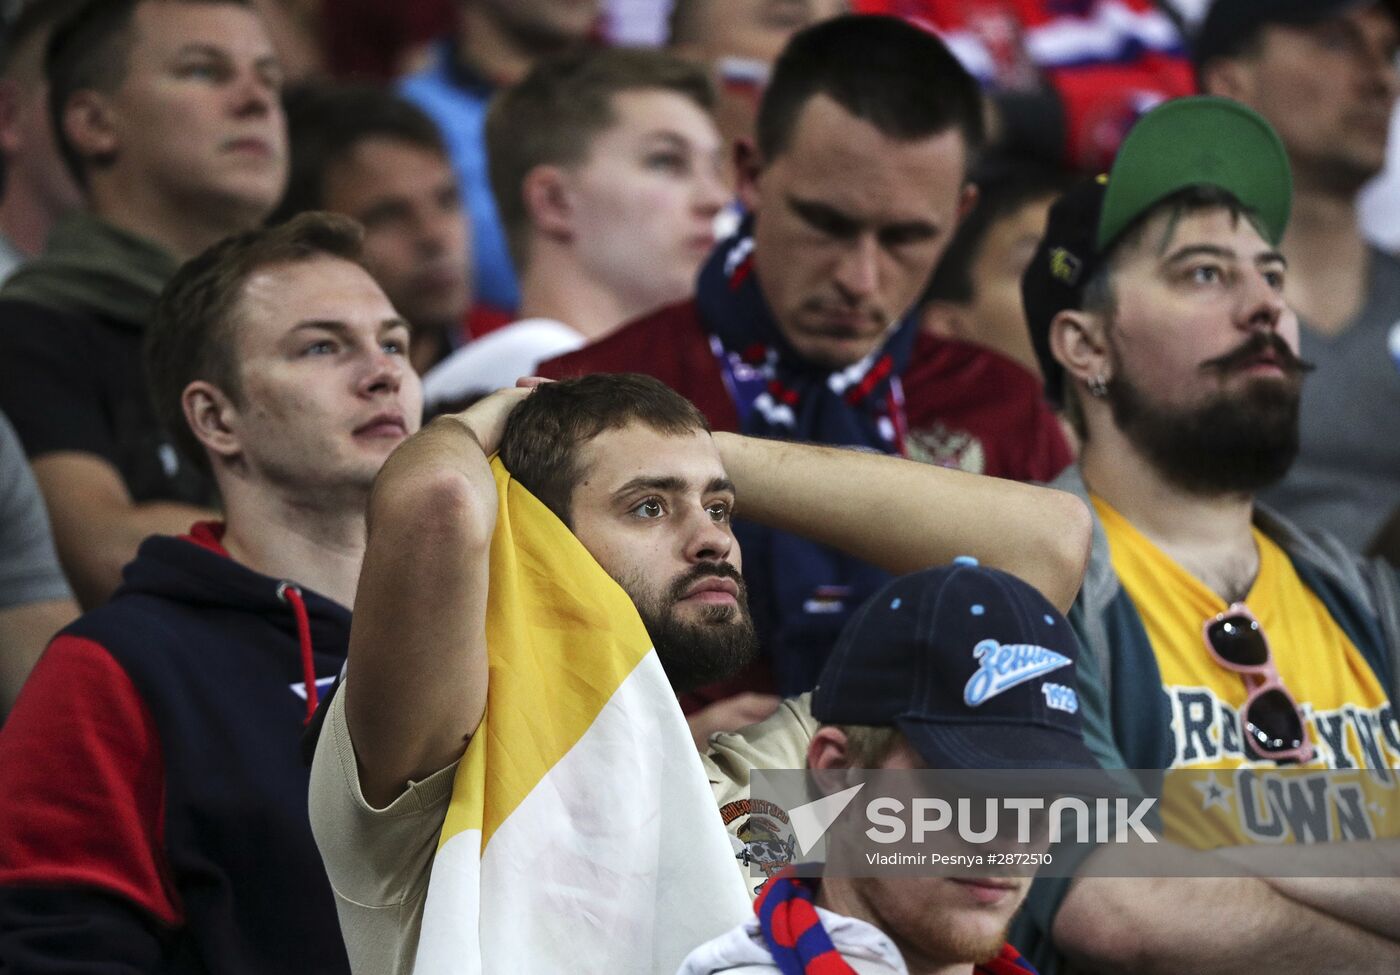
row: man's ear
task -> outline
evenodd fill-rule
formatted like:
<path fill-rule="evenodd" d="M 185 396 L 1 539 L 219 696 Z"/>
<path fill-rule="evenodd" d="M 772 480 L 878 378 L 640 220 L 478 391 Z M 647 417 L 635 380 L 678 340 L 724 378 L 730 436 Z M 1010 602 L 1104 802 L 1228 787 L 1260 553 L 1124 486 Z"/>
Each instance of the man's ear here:
<path fill-rule="evenodd" d="M 197 439 L 215 456 L 231 461 L 241 453 L 241 440 L 238 421 L 239 413 L 233 401 L 220 389 L 207 381 L 197 380 L 188 385 L 182 394 L 181 403 L 186 421 Z"/>
<path fill-rule="evenodd" d="M 763 162 L 753 139 L 742 137 L 735 140 L 733 151 L 734 170 L 737 196 L 747 212 L 754 213 L 758 211 L 760 203 L 760 196 L 757 183 L 763 167 Z"/>
<path fill-rule="evenodd" d="M 969 182 L 963 185 L 960 196 L 957 213 L 957 221 L 959 226 L 975 208 L 980 198 L 980 189 L 975 183 Z"/>
<path fill-rule="evenodd" d="M 1256 92 L 1255 74 L 1249 63 L 1237 58 L 1217 58 L 1204 67 L 1201 72 L 1200 81 L 1203 94 L 1226 97 L 1250 105 Z"/>
<path fill-rule="evenodd" d="M 102 93 L 92 89 L 84 89 L 74 93 L 69 99 L 62 115 L 62 122 L 65 135 L 80 157 L 99 161 L 113 158 L 120 149 L 120 137 L 109 101 Z"/>
<path fill-rule="evenodd" d="M 831 795 L 848 787 L 847 773 L 851 765 L 846 734 L 838 727 L 828 725 L 818 728 L 809 743 L 807 755 L 807 768 L 819 791 L 824 795 Z"/>
<path fill-rule="evenodd" d="M 975 340 L 974 325 L 967 306 L 941 299 L 935 299 L 926 303 L 920 314 L 920 328 L 923 333 L 938 337 L 966 341 Z"/>
<path fill-rule="evenodd" d="M 1095 379 L 1106 381 L 1112 378 L 1105 323 L 1101 316 L 1076 310 L 1065 310 L 1057 314 L 1050 324 L 1050 346 L 1053 356 L 1064 367 L 1067 381 L 1086 384 Z"/>
<path fill-rule="evenodd" d="M 521 189 L 522 197 L 531 223 L 538 231 L 551 238 L 559 240 L 570 240 L 573 235 L 572 219 L 573 213 L 568 174 L 560 167 L 553 165 L 540 165 L 532 169 L 526 174 Z"/>

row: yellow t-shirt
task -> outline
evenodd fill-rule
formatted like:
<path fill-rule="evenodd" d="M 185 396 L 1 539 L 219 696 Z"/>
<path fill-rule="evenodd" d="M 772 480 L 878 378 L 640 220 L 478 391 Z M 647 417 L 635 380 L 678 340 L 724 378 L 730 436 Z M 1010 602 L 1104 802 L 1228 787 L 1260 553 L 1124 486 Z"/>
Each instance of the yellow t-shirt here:
<path fill-rule="evenodd" d="M 1150 541 L 1110 505 L 1095 496 L 1093 503 L 1107 535 L 1113 567 L 1140 617 L 1155 656 L 1169 703 L 1174 754 L 1170 769 L 1244 770 L 1245 774 L 1175 776 L 1181 788 L 1169 787 L 1162 806 L 1168 833 L 1202 848 L 1245 842 L 1250 837 L 1287 841 L 1289 837 L 1272 837 L 1273 812 L 1286 822 L 1298 822 L 1286 809 L 1270 806 L 1272 793 L 1256 771 L 1296 767 L 1253 758 L 1243 746 L 1238 713 L 1248 694 L 1243 676 L 1218 664 L 1204 644 L 1203 623 L 1227 609 L 1229 604 Z M 1385 692 L 1367 661 L 1317 597 L 1299 578 L 1289 558 L 1277 544 L 1255 529 L 1253 534 L 1260 556 L 1259 572 L 1244 602 L 1261 624 L 1283 684 L 1298 703 L 1316 752 L 1307 769 L 1400 769 L 1400 739 Z M 1282 803 L 1295 794 L 1310 800 L 1314 795 L 1297 770 L 1280 774 Z M 1332 809 L 1330 832 L 1341 835 L 1356 831 L 1352 805 Z M 1384 787 L 1386 805 L 1393 803 L 1395 776 L 1357 774 L 1358 788 Z M 1343 780 L 1333 774 L 1326 780 L 1337 804 L 1351 801 L 1336 789 Z"/>

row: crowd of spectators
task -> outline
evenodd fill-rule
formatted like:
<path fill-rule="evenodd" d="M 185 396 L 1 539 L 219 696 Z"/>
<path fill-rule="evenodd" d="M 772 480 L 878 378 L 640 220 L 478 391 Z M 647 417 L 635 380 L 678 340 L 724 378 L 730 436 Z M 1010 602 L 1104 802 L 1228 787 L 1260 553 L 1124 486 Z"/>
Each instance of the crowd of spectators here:
<path fill-rule="evenodd" d="M 610 795 L 712 794 L 719 815 L 673 820 L 747 859 L 772 836 L 747 795 L 753 768 L 808 769 L 818 783 L 851 768 L 1400 769 L 1400 446 L 1385 417 L 1400 414 L 1400 255 L 1385 232 L 1387 153 L 1400 94 L 1400 2 L 1360 0 L 5 0 L 0 18 L 0 972 L 192 972 L 587 971 L 1236 972 L 1269 953 L 1279 972 L 1400 971 L 1400 866 L 1371 879 L 1219 878 L 1209 849 L 1182 849 L 1183 877 L 1130 881 L 1107 853 L 1083 876 L 962 890 L 951 880 L 810 883 L 779 871 L 751 912 L 736 870 L 697 869 L 661 842 L 631 869 L 661 894 L 580 910 L 607 882 L 552 896 L 606 828 L 575 810 Z M 518 783 L 586 704 L 607 679 L 575 674 L 503 724 L 529 643 L 619 626 L 616 598 L 653 647 L 656 670 L 601 745 L 580 726 L 570 742 L 620 779 L 594 795 L 579 772 L 550 783 L 570 812 L 518 893 L 487 906 L 499 863 L 466 902 L 443 893 L 462 866 L 443 855 L 477 781 Z M 985 643 L 1041 649 L 1064 669 L 982 709 L 970 690 Z M 523 585 L 552 609 L 504 639 Z M 466 931 L 493 921 L 455 968 L 452 910 Z M 799 915 L 829 957 L 824 969 L 789 930 Z M 667 754 L 629 770 L 629 749 L 647 743 Z M 536 515 L 560 532 L 537 552 Z M 1391 857 L 1384 829 L 1360 857 Z"/>

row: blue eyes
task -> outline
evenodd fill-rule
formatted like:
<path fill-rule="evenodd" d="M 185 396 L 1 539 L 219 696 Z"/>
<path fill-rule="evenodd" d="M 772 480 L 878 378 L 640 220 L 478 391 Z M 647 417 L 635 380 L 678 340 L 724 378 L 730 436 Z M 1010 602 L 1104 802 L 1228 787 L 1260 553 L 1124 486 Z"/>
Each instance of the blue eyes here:
<path fill-rule="evenodd" d="M 332 355 L 340 351 L 341 346 L 333 340 L 326 339 L 317 341 L 306 346 L 301 352 L 301 356 L 315 356 Z M 407 343 L 399 340 L 387 340 L 381 344 L 381 349 L 389 354 L 398 356 L 407 355 Z"/>

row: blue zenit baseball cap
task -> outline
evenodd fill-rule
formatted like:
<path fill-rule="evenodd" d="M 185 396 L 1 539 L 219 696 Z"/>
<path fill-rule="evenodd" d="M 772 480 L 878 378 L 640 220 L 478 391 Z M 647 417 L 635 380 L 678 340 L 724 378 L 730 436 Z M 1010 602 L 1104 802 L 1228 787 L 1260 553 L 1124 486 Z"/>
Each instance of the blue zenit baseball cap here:
<path fill-rule="evenodd" d="M 1096 769 L 1101 767 L 1083 742 L 1076 669 L 1081 648 L 1067 620 L 1032 586 L 1009 574 L 964 560 L 895 579 L 863 605 L 844 627 L 811 699 L 813 715 L 824 724 L 897 726 L 931 769 Z"/>

